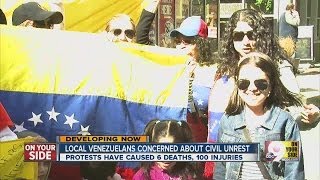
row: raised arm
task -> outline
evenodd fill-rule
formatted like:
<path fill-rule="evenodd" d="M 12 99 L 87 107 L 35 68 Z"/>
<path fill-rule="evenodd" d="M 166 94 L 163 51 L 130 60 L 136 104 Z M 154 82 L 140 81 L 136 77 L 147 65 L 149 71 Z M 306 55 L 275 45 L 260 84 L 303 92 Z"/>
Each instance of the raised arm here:
<path fill-rule="evenodd" d="M 145 6 L 141 14 L 136 30 L 136 42 L 140 44 L 150 45 L 154 44 L 150 41 L 149 36 L 149 32 L 153 21 L 155 17 L 155 13 L 160 2 L 160 0 L 146 0 L 142 3 L 146 5 Z"/>

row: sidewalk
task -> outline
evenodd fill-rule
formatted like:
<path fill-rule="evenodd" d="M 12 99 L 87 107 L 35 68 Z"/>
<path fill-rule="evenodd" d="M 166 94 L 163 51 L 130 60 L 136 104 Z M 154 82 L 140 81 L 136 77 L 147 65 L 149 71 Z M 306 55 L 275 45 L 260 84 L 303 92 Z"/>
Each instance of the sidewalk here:
<path fill-rule="evenodd" d="M 303 64 L 299 65 L 300 74 L 296 75 L 298 76 L 296 77 L 299 85 L 301 94 L 305 97 L 305 100 L 307 103 L 308 104 L 312 103 L 319 107 L 320 107 L 320 64 L 315 64 L 315 67 L 311 68 L 306 64 Z"/>

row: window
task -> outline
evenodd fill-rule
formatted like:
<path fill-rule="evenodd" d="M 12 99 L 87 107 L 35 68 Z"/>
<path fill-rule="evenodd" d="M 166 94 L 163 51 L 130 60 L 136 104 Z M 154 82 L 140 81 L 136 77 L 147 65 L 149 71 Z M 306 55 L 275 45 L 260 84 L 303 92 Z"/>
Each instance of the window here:
<path fill-rule="evenodd" d="M 311 24 L 310 20 L 311 16 L 311 0 L 307 0 L 306 3 L 307 1 L 307 25 L 310 25 Z"/>
<path fill-rule="evenodd" d="M 191 15 L 194 16 L 201 16 L 202 19 L 204 19 L 205 13 L 204 14 L 205 9 L 204 11 L 204 6 L 205 0 L 191 0 L 192 4 L 191 2 L 192 10 Z"/>
<path fill-rule="evenodd" d="M 317 39 L 320 39 L 320 19 L 318 16 L 317 21 Z"/>
<path fill-rule="evenodd" d="M 185 18 L 189 17 L 190 1 L 188 0 L 177 0 L 175 1 L 176 15 L 176 22 L 175 27 L 180 27 L 180 25 L 184 19 L 187 19 Z"/>
<path fill-rule="evenodd" d="M 208 37 L 211 38 L 217 38 L 218 36 L 217 37 L 218 32 L 217 28 L 218 20 L 218 2 L 213 0 L 209 1 L 208 0 L 206 6 L 205 11 L 205 18 L 206 16 L 205 22 L 207 23 L 208 27 Z"/>
<path fill-rule="evenodd" d="M 307 18 L 310 18 L 311 16 L 311 0 L 307 0 Z"/>
<path fill-rule="evenodd" d="M 159 46 L 164 47 L 174 47 L 172 39 L 170 37 L 170 32 L 174 29 L 175 23 L 175 2 L 172 0 L 167 0 L 165 1 L 160 1 L 160 3 L 158 9 L 158 42 Z"/>
<path fill-rule="evenodd" d="M 228 0 L 221 0 L 220 3 L 220 18 L 230 18 L 230 17 L 234 12 L 243 8 L 243 5 L 242 0 L 232 0 L 234 1 Z"/>

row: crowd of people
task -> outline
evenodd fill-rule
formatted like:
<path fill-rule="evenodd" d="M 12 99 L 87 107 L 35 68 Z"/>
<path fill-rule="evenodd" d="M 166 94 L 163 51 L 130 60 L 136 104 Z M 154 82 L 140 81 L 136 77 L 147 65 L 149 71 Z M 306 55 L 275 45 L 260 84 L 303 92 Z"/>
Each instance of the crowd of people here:
<path fill-rule="evenodd" d="M 242 9 L 233 13 L 227 25 L 218 54 L 214 54 L 210 47 L 207 24 L 198 16 L 192 16 L 185 19 L 179 27 L 170 32 L 170 36 L 174 41 L 178 50 L 190 56 L 186 64 L 189 75 L 188 111 L 186 121 L 166 120 L 155 119 L 150 121 L 145 128 L 144 134 L 149 136 L 151 142 L 159 143 L 218 142 L 232 143 L 237 142 L 257 142 L 261 144 L 262 151 L 264 151 L 264 142 L 268 140 L 279 141 L 298 141 L 300 145 L 299 161 L 289 162 L 274 162 L 270 163 L 262 162 L 208 162 L 204 164 L 192 162 L 144 162 L 132 179 L 262 179 L 305 179 L 304 168 L 309 166 L 304 161 L 300 133 L 301 125 L 313 125 L 319 121 L 319 108 L 312 104 L 303 104 L 299 95 L 300 90 L 295 77 L 296 70 L 292 63 L 291 57 L 287 57 L 268 23 L 257 10 L 249 9 Z M 160 0 L 148 0 L 137 25 L 127 14 L 118 14 L 108 21 L 104 32 L 107 41 L 116 42 L 129 42 L 150 45 L 154 45 L 149 39 L 149 32 Z M 48 11 L 42 8 L 38 3 L 28 2 L 15 9 L 12 18 L 12 25 L 19 26 L 50 29 L 63 21 L 63 15 L 59 12 Z M 81 172 L 80 176 L 84 179 L 123 179 L 116 172 L 117 163 L 107 163 L 90 162 L 81 164 Z M 17 135 L 9 129 L 14 125 L 0 103 L 1 116 L 0 123 L 0 141 L 17 139 L 25 136 Z M 297 17 L 291 6 L 283 16 L 287 20 L 291 16 Z M 1 11 L 1 22 L 6 23 L 5 17 Z M 47 173 L 39 173 L 47 179 Z M 34 134 L 27 134 L 27 136 L 39 136 Z M 295 26 L 299 25 L 296 21 Z"/>

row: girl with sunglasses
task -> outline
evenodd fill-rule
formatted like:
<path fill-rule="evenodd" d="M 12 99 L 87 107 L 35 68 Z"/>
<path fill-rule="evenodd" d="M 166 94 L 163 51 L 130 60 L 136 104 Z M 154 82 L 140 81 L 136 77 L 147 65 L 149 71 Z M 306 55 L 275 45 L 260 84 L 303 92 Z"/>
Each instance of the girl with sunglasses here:
<path fill-rule="evenodd" d="M 218 142 L 225 143 L 253 142 L 260 143 L 260 152 L 261 166 L 256 162 L 217 162 L 214 175 L 214 179 L 299 179 L 304 179 L 304 170 L 303 157 L 299 129 L 297 124 L 290 114 L 282 109 L 289 105 L 301 105 L 300 101 L 294 94 L 287 90 L 281 82 L 277 66 L 267 55 L 260 53 L 250 53 L 241 59 L 238 66 L 235 70 L 235 80 L 236 84 L 225 112 L 221 120 L 218 135 Z M 299 160 L 295 161 L 279 161 L 265 162 L 266 155 L 264 146 L 266 141 L 299 141 Z"/>

